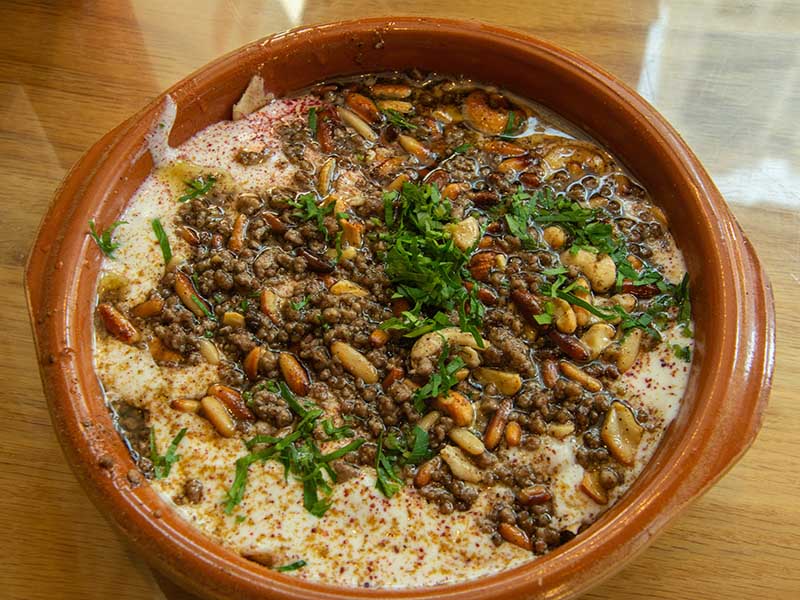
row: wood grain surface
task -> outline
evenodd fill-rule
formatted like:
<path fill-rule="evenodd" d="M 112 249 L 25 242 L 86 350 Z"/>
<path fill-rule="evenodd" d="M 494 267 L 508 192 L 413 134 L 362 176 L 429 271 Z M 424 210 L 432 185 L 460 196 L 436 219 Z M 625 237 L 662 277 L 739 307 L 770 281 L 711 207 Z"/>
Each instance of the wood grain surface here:
<path fill-rule="evenodd" d="M 778 319 L 777 367 L 770 404 L 760 436 L 745 458 L 632 564 L 586 596 L 590 599 L 687 598 L 698 599 L 800 599 L 800 504 L 798 362 L 800 355 L 799 327 L 800 190 L 800 3 L 795 0 L 730 1 L 599 0 L 592 2 L 477 0 L 327 2 L 323 0 L 32 2 L 6 0 L 0 3 L 0 185 L 0 304 L 4 307 L 0 335 L 0 379 L 3 385 L 0 427 L 0 597 L 12 599 L 158 599 L 166 597 L 148 568 L 116 535 L 85 497 L 65 463 L 54 436 L 41 389 L 22 287 L 23 265 L 38 224 L 61 178 L 92 143 L 174 82 L 210 60 L 253 39 L 297 25 L 364 16 L 403 14 L 466 17 L 520 29 L 588 56 L 635 87 L 674 123 L 712 174 L 759 253 L 774 285 Z"/>

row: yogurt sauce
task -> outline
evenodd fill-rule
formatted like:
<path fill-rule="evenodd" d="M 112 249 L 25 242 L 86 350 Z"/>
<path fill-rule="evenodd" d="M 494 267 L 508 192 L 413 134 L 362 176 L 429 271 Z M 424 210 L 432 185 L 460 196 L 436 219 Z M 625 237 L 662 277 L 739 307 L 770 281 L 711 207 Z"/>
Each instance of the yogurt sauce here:
<path fill-rule="evenodd" d="M 109 403 L 123 401 L 149 411 L 149 425 L 154 428 L 157 447 L 163 451 L 183 427 L 188 431 L 178 450 L 179 458 L 167 478 L 150 482 L 154 489 L 183 517 L 213 539 L 243 554 L 271 555 L 276 566 L 303 559 L 307 566 L 292 572 L 296 577 L 354 587 L 419 587 L 473 579 L 536 559 L 531 553 L 509 543 L 496 547 L 478 524 L 488 505 L 501 498 L 505 490 L 500 486 L 486 490 L 469 511 L 443 515 L 408 485 L 389 500 L 376 491 L 373 470 L 336 486 L 333 504 L 321 520 L 303 509 L 301 483 L 284 480 L 282 465 L 274 461 L 251 466 L 246 496 L 231 516 L 224 513 L 222 499 L 233 481 L 235 460 L 248 452 L 240 439 L 222 439 L 206 420 L 172 410 L 168 404 L 175 398 L 202 396 L 209 385 L 218 379 L 215 368 L 207 364 L 176 368 L 160 368 L 146 350 L 124 344 L 109 336 L 95 335 L 95 366 Z M 209 126 L 175 149 L 166 144 L 175 109 L 169 98 L 160 127 L 156 127 L 149 142 L 158 165 L 131 200 L 115 236 L 120 245 L 114 261 L 106 259 L 102 270 L 124 276 L 130 283 L 125 309 L 142 301 L 163 275 L 163 261 L 150 222 L 157 217 L 161 219 L 176 257 L 188 254 L 187 244 L 172 234 L 187 168 L 227 173 L 239 189 L 254 190 L 287 184 L 294 170 L 282 153 L 273 128 L 282 121 L 304 113 L 318 100 L 306 95 L 297 99 L 275 100 L 240 121 L 225 121 Z M 661 435 L 677 413 L 691 365 L 674 357 L 669 344 L 693 345 L 675 327 L 656 350 L 642 354 L 637 364 L 621 377 L 614 392 L 650 416 L 634 468 L 625 471 L 625 481 L 611 492 L 608 505 L 597 504 L 578 488 L 585 471 L 575 460 L 576 440 L 573 435 L 561 440 L 546 436 L 536 451 L 513 449 L 513 460 L 542 463 L 551 475 L 558 526 L 577 532 L 582 524 L 592 522 L 628 488 L 655 451 Z M 239 148 L 262 144 L 271 150 L 269 161 L 245 168 L 233 159 Z M 678 282 L 685 269 L 680 252 L 674 250 L 657 258 L 667 278 Z M 204 495 L 199 504 L 174 504 L 189 477 L 203 481 Z"/>

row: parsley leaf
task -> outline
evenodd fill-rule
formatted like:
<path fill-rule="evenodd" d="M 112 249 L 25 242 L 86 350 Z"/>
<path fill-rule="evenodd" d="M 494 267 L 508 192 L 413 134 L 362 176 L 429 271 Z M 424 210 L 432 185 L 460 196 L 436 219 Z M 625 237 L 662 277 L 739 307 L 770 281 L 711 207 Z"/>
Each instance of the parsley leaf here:
<path fill-rule="evenodd" d="M 692 354 L 691 350 L 689 346 L 683 346 L 676 344 L 672 344 L 671 347 L 676 357 L 686 362 L 691 362 L 691 358 Z"/>
<path fill-rule="evenodd" d="M 310 295 L 306 295 L 299 301 L 295 302 L 291 302 L 290 305 L 294 311 L 301 311 L 308 303 L 310 299 Z"/>
<path fill-rule="evenodd" d="M 454 357 L 448 362 L 450 351 L 449 347 L 446 343 L 438 359 L 437 368 L 430 376 L 426 384 L 416 390 L 412 396 L 415 408 L 420 412 L 424 412 L 425 406 L 425 400 L 436 397 L 450 389 L 459 382 L 455 375 L 460 369 L 464 368 L 465 364 L 464 360 L 458 356 Z"/>
<path fill-rule="evenodd" d="M 468 151 L 469 148 L 473 145 L 469 143 L 465 143 L 458 146 L 452 150 L 453 155 L 454 154 L 462 154 Z"/>
<path fill-rule="evenodd" d="M 376 483 L 376 487 L 385 497 L 390 498 L 402 488 L 403 481 L 397 474 L 395 470 L 396 460 L 391 460 L 384 451 L 384 437 L 381 433 L 378 444 L 375 467 L 377 476 Z"/>
<path fill-rule="evenodd" d="M 217 179 L 213 176 L 201 176 L 194 179 L 184 181 L 187 189 L 186 193 L 178 198 L 178 202 L 182 203 L 198 197 L 203 196 L 209 192 L 217 181 Z"/>
<path fill-rule="evenodd" d="M 325 217 L 332 214 L 335 208 L 335 203 L 331 202 L 321 205 L 317 203 L 317 199 L 315 194 L 310 192 L 300 195 L 295 199 L 289 200 L 288 204 L 296 209 L 292 215 L 305 221 L 315 221 L 318 229 L 324 236 L 327 241 L 329 237 L 328 229 L 325 225 Z"/>
<path fill-rule="evenodd" d="M 306 566 L 307 562 L 305 560 L 301 559 L 286 565 L 275 567 L 274 570 L 278 572 L 288 572 L 292 571 L 297 570 L 305 566 Z"/>
<path fill-rule="evenodd" d="M 156 479 L 162 479 L 168 476 L 174 463 L 180 460 L 180 456 L 176 454 L 177 448 L 180 443 L 186 434 L 187 430 L 186 428 L 181 429 L 178 434 L 174 437 L 164 455 L 159 455 L 157 451 L 154 428 L 150 428 L 150 457 L 153 464 L 153 474 Z"/>
<path fill-rule="evenodd" d="M 513 137 L 513 135 L 518 128 L 518 117 L 516 112 L 512 110 L 508 112 L 507 121 L 505 127 L 503 131 L 500 135 L 501 138 L 508 139 Z"/>
<path fill-rule="evenodd" d="M 311 107 L 308 112 L 308 127 L 310 131 L 312 136 L 316 136 L 317 128 L 317 111 L 316 107 Z"/>
<path fill-rule="evenodd" d="M 418 127 L 406 120 L 402 113 L 394 109 L 383 109 L 381 112 L 386 115 L 388 121 L 393 125 L 399 128 L 409 130 L 414 130 Z"/>
<path fill-rule="evenodd" d="M 169 263 L 173 256 L 167 235 L 159 219 L 155 218 L 151 222 L 152 227 L 160 246 L 164 260 L 166 266 Z"/>
<path fill-rule="evenodd" d="M 97 244 L 103 254 L 109 258 L 114 259 L 113 253 L 121 244 L 112 242 L 112 234 L 117 227 L 123 224 L 128 224 L 124 221 L 116 221 L 103 231 L 97 231 L 94 220 L 89 220 L 89 234 L 91 237 Z"/>

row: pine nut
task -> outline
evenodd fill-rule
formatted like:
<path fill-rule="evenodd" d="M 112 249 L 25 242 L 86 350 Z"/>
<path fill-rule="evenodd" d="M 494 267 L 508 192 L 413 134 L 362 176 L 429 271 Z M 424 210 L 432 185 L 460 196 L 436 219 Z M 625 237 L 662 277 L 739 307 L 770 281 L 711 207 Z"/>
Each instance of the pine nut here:
<path fill-rule="evenodd" d="M 479 483 L 482 479 L 482 473 L 475 465 L 470 462 L 459 448 L 450 445 L 446 445 L 440 450 L 440 455 L 447 464 L 455 477 L 464 481 L 474 483 Z"/>
<path fill-rule="evenodd" d="M 257 346 L 250 351 L 243 362 L 243 366 L 245 373 L 249 379 L 254 380 L 257 378 L 260 359 L 265 350 L 263 346 Z"/>
<path fill-rule="evenodd" d="M 603 387 L 601 382 L 595 378 L 587 374 L 585 371 L 566 361 L 560 361 L 559 366 L 562 373 L 567 377 L 578 383 L 583 387 L 589 391 L 594 392 L 600 391 Z"/>
<path fill-rule="evenodd" d="M 354 376 L 362 379 L 366 383 L 370 384 L 378 382 L 378 371 L 370 361 L 360 352 L 350 345 L 344 342 L 336 341 L 331 344 L 331 353 L 341 362 L 342 366 Z"/>
<path fill-rule="evenodd" d="M 230 311 L 226 311 L 223 315 L 222 321 L 223 325 L 230 326 L 236 328 L 243 328 L 245 325 L 245 316 L 237 312 Z"/>
<path fill-rule="evenodd" d="M 511 421 L 506 427 L 505 434 L 506 442 L 509 447 L 513 447 L 518 446 L 521 440 L 521 434 L 522 434 L 520 425 L 515 421 Z"/>
<path fill-rule="evenodd" d="M 486 450 L 485 446 L 481 440 L 467 429 L 462 427 L 452 428 L 448 433 L 448 436 L 463 450 L 469 454 L 476 456 L 481 454 Z"/>
<path fill-rule="evenodd" d="M 97 309 L 101 319 L 107 331 L 115 338 L 127 344 L 134 344 L 140 340 L 141 336 L 134 326 L 115 308 L 110 304 L 105 303 L 98 305 Z"/>
<path fill-rule="evenodd" d="M 250 421 L 254 421 L 255 417 L 252 412 L 245 404 L 240 393 L 236 390 L 230 387 L 220 384 L 212 384 L 208 389 L 207 394 L 217 398 L 236 419 Z"/>
<path fill-rule="evenodd" d="M 359 297 L 366 297 L 370 295 L 369 291 L 363 287 L 349 280 L 344 279 L 338 281 L 331 286 L 330 291 L 335 295 L 351 295 Z"/>
<path fill-rule="evenodd" d="M 623 464 L 630 466 L 634 464 L 637 451 L 644 432 L 643 428 L 636 420 L 630 408 L 619 402 L 613 402 L 606 415 L 601 432 L 601 437 L 614 458 Z"/>
<path fill-rule="evenodd" d="M 212 365 L 217 365 L 220 361 L 220 354 L 215 344 L 209 340 L 202 337 L 198 342 L 198 347 L 201 354 L 206 361 L 207 362 Z"/>
<path fill-rule="evenodd" d="M 337 112 L 342 122 L 351 128 L 368 141 L 373 142 L 377 140 L 378 136 L 362 118 L 349 110 L 342 107 L 337 107 Z"/>
<path fill-rule="evenodd" d="M 144 318 L 151 317 L 161 313 L 163 309 L 164 301 L 160 298 L 154 298 L 145 301 L 139 304 L 132 309 L 131 312 L 135 317 Z"/>
<path fill-rule="evenodd" d="M 433 410 L 425 414 L 415 425 L 427 432 L 436 422 L 440 418 L 441 414 L 437 411 Z"/>
<path fill-rule="evenodd" d="M 498 527 L 498 531 L 505 540 L 519 547 L 532 552 L 533 547 L 529 537 L 525 532 L 518 527 L 509 523 L 503 522 Z"/>
<path fill-rule="evenodd" d="M 510 399 L 505 399 L 500 405 L 498 409 L 494 414 L 488 424 L 484 436 L 484 442 L 486 447 L 491 450 L 495 448 L 501 441 L 506 425 L 509 414 L 511 410 L 512 404 Z"/>
<path fill-rule="evenodd" d="M 180 398 L 171 400 L 170 407 L 180 412 L 194 414 L 198 413 L 200 409 L 200 402 L 192 399 Z"/>
<path fill-rule="evenodd" d="M 282 352 L 279 356 L 279 367 L 289 389 L 294 393 L 301 396 L 307 395 L 310 383 L 308 373 L 298 359 L 290 353 Z"/>
<path fill-rule="evenodd" d="M 433 473 L 439 463 L 438 458 L 434 458 L 422 464 L 417 471 L 414 478 L 414 483 L 416 487 L 423 487 L 431 481 Z"/>
<path fill-rule="evenodd" d="M 218 398 L 211 396 L 206 396 L 201 401 L 201 408 L 205 417 L 214 427 L 220 435 L 227 438 L 232 437 L 235 433 L 235 424 L 231 416 Z"/>
<path fill-rule="evenodd" d="M 477 381 L 483 385 L 494 384 L 500 393 L 509 396 L 516 394 L 521 389 L 522 381 L 519 374 L 488 368 L 481 367 L 473 370 L 473 375 Z"/>

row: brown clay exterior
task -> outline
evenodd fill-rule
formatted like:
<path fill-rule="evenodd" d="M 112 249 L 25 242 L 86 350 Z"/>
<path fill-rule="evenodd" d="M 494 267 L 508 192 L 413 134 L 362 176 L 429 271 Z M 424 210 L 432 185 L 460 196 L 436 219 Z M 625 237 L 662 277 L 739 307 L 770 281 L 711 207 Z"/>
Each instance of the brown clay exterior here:
<path fill-rule="evenodd" d="M 650 105 L 612 76 L 578 56 L 522 34 L 473 23 L 433 19 L 401 18 L 353 21 L 296 30 L 255 42 L 206 66 L 169 90 L 180 110 L 169 142 L 176 146 L 203 127 L 225 118 L 254 73 L 261 73 L 272 92 L 283 94 L 333 76 L 416 67 L 492 82 L 551 107 L 613 150 L 645 185 L 670 218 L 675 238 L 687 257 L 696 327 L 696 353 L 683 406 L 652 460 L 626 495 L 588 530 L 546 556 L 521 567 L 475 581 L 436 588 L 391 591 L 347 588 L 309 583 L 268 570 L 217 545 L 172 512 L 147 484 L 133 488 L 125 475 L 135 466 L 113 427 L 92 364 L 92 311 L 101 253 L 85 234 L 89 217 L 106 224 L 114 220 L 153 165 L 143 138 L 161 111 L 163 95 L 96 143 L 68 174 L 40 228 L 26 271 L 27 295 L 44 385 L 54 426 L 70 464 L 95 503 L 152 565 L 182 586 L 206 598 L 393 598 L 502 599 L 574 597 L 622 567 L 646 547 L 681 511 L 727 471 L 755 439 L 766 405 L 774 361 L 774 316 L 771 289 L 754 252 L 710 178 L 681 138 Z"/>

